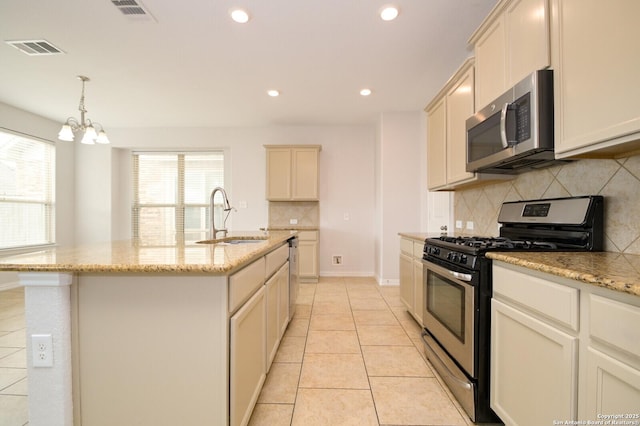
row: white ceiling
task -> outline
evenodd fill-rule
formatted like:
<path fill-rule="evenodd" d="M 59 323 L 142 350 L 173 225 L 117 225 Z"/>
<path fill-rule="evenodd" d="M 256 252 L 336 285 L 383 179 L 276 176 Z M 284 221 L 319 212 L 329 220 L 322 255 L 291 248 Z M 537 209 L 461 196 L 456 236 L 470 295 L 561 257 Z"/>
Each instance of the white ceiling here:
<path fill-rule="evenodd" d="M 109 0 L 0 0 L 0 101 L 62 122 L 69 116 L 80 117 L 77 109 L 82 85 L 75 77 L 81 74 L 92 78 L 86 87 L 87 116 L 107 129 L 117 127 L 234 126 L 360 124 L 374 123 L 381 112 L 422 110 L 466 57 L 471 55 L 467 40 L 497 1 L 492 0 L 141 0 L 155 20 L 134 20 L 123 15 Z M 44 39 L 67 53 L 63 55 L 29 56 L 3 42 L 9 40 Z M 400 15 L 395 21 L 383 22 L 377 14 L 382 5 L 392 2 L 400 7 Z M 248 9 L 253 19 L 243 25 L 232 22 L 227 12 L 236 5 Z M 273 88 L 280 90 L 282 96 L 270 99 L 265 90 Z M 359 95 L 360 88 L 369 87 L 374 93 L 366 98 Z"/>

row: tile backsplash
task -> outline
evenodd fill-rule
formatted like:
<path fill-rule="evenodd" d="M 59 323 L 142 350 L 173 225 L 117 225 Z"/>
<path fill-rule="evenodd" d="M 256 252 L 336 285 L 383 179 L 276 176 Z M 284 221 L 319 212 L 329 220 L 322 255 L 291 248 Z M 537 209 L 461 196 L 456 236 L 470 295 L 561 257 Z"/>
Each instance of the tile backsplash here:
<path fill-rule="evenodd" d="M 455 229 L 456 233 L 468 235 L 494 236 L 499 234 L 497 219 L 500 207 L 503 202 L 508 201 L 589 195 L 602 195 L 605 199 L 605 251 L 640 254 L 640 154 L 630 157 L 615 159 L 584 159 L 561 165 L 518 175 L 515 179 L 491 185 L 456 191 L 454 198 L 454 221 L 462 221 L 463 228 L 468 221 L 474 222 L 474 230 Z"/>
<path fill-rule="evenodd" d="M 319 227 L 319 202 L 304 202 L 300 201 L 284 202 L 275 202 L 271 201 L 269 204 L 269 227 Z M 290 224 L 291 219 L 298 220 L 296 225 Z"/>

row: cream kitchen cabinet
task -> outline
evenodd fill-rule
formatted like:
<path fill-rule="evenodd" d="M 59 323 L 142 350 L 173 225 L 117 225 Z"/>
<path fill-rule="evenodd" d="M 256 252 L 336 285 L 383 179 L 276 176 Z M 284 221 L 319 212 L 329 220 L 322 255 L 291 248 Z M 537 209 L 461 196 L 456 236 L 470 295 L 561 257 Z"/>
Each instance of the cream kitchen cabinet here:
<path fill-rule="evenodd" d="M 584 403 L 579 418 L 598 419 L 598 414 L 640 415 L 637 410 L 640 405 L 640 327 L 640 308 L 617 300 L 613 300 L 598 295 L 588 294 L 589 343 L 586 349 L 586 382 L 578 390 L 584 393 Z M 620 420 L 640 422 L 640 418 L 627 417 Z"/>
<path fill-rule="evenodd" d="M 399 265 L 400 271 L 400 297 L 408 311 L 421 326 L 423 325 L 424 293 L 423 273 L 422 262 L 421 263 L 424 242 L 402 237 L 400 240 L 400 260 Z"/>
<path fill-rule="evenodd" d="M 287 260 L 278 270 L 265 284 L 266 294 L 266 371 L 268 372 L 272 363 L 283 335 L 286 329 L 289 318 L 289 263 Z"/>
<path fill-rule="evenodd" d="M 551 424 L 555 421 L 602 421 L 597 415 L 612 414 L 636 414 L 640 400 L 640 329 L 636 326 L 640 320 L 640 298 L 572 280 L 508 264 L 493 260 L 493 295 L 491 313 L 491 407 L 507 425 L 528 425 Z"/>
<path fill-rule="evenodd" d="M 466 172 L 466 139 L 465 120 L 474 113 L 474 98 L 473 91 L 474 79 L 473 59 L 468 59 L 426 108 L 427 118 L 427 170 L 428 186 L 429 190 L 452 189 L 458 184 L 466 183 L 475 179 L 476 175 L 472 173 Z"/>
<path fill-rule="evenodd" d="M 474 45 L 476 64 L 475 78 L 476 108 L 480 109 L 487 105 L 506 90 L 535 70 L 547 68 L 551 65 L 550 50 L 550 17 L 548 0 L 502 0 L 493 10 L 480 27 L 471 37 L 470 43 Z"/>
<path fill-rule="evenodd" d="M 640 86 L 636 82 L 640 69 L 640 27 L 637 22 L 640 11 L 640 1 L 616 0 L 604 2 L 593 0 L 553 0 L 552 35 L 555 101 L 555 146 L 556 156 L 562 158 L 573 156 L 615 156 L 640 149 Z"/>
<path fill-rule="evenodd" d="M 248 302 L 244 304 L 230 320 L 230 426 L 247 425 L 266 377 L 265 324 L 266 309 L 265 298 L 265 289 L 262 285 Z"/>
<path fill-rule="evenodd" d="M 302 145 L 298 146 L 282 145 L 265 145 L 267 162 L 266 197 L 269 201 L 317 201 L 319 197 L 319 154 L 321 147 L 317 145 Z"/>
<path fill-rule="evenodd" d="M 317 282 L 319 277 L 319 231 L 315 230 L 311 231 L 299 231 L 298 234 L 299 241 L 298 252 L 298 277 L 300 282 Z"/>

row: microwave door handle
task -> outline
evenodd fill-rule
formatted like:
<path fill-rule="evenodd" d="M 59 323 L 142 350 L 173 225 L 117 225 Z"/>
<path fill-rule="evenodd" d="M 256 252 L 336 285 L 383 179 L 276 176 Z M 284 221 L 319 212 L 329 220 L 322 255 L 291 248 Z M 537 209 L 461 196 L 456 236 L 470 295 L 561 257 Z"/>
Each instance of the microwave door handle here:
<path fill-rule="evenodd" d="M 501 141 L 502 145 L 505 149 L 509 147 L 507 136 L 506 122 L 507 118 L 507 112 L 509 108 L 509 103 L 505 103 L 501 111 L 500 126 L 500 131 Z"/>

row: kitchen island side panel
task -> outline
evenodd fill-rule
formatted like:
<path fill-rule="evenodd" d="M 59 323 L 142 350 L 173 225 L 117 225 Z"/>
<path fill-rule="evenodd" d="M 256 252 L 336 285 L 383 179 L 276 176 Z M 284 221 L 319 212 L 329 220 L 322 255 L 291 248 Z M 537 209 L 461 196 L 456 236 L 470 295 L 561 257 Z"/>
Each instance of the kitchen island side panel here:
<path fill-rule="evenodd" d="M 121 424 L 131 424 L 157 426 L 183 424 L 225 424 L 228 420 L 228 344 L 227 285 L 225 276 L 153 274 L 80 274 L 73 286 L 74 357 L 74 406 L 81 416 L 81 422 L 76 418 L 75 424 L 85 426 L 103 426 Z"/>

